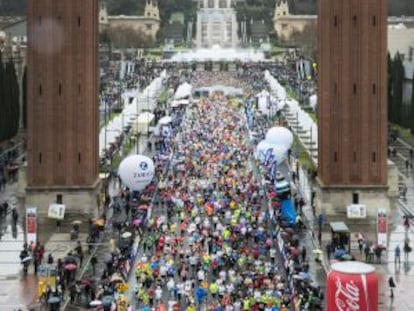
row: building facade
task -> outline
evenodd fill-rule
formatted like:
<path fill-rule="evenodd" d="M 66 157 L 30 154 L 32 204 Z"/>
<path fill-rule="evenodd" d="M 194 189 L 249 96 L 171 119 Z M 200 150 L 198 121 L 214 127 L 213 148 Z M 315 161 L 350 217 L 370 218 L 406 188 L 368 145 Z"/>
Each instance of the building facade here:
<path fill-rule="evenodd" d="M 274 12 L 273 23 L 273 28 L 278 37 L 282 41 L 289 41 L 289 40 L 295 32 L 301 32 L 308 26 L 316 26 L 317 19 L 317 15 L 299 15 L 291 14 L 289 5 L 288 0 L 276 0 Z"/>
<path fill-rule="evenodd" d="M 236 13 L 233 7 L 233 1 L 229 0 L 200 0 L 198 3 L 197 22 L 196 27 L 196 48 L 209 48 L 215 45 L 217 45 L 223 48 L 234 48 L 239 44 L 238 31 L 238 25 L 236 17 Z"/>
<path fill-rule="evenodd" d="M 44 0 L 28 0 L 27 96 L 28 129 L 27 134 L 27 173 L 26 204 L 39 207 L 40 213 L 45 213 L 50 203 L 64 203 L 69 213 L 74 211 L 88 213 L 96 206 L 96 195 L 99 184 L 99 156 L 98 143 L 99 131 L 98 97 L 99 85 L 98 44 L 98 0 L 76 0 L 66 1 Z"/>
<path fill-rule="evenodd" d="M 146 0 L 146 3 L 143 15 L 108 15 L 106 4 L 104 0 L 100 0 L 99 17 L 99 30 L 102 31 L 106 29 L 127 28 L 133 29 L 135 31 L 150 37 L 155 40 L 160 27 L 161 22 L 159 12 L 158 2 L 154 0 Z"/>
<path fill-rule="evenodd" d="M 318 8 L 318 87 L 319 111 L 318 126 L 319 130 L 318 145 L 318 176 L 321 189 L 320 197 L 322 208 L 333 213 L 344 212 L 349 204 L 366 204 L 368 214 L 378 207 L 387 207 L 386 191 L 387 183 L 387 0 L 364 1 L 320 0 Z"/>

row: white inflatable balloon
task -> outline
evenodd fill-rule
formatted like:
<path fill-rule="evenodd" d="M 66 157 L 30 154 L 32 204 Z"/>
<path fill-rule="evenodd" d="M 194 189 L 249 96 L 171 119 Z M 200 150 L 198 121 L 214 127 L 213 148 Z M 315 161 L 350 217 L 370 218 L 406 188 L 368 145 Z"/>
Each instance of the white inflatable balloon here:
<path fill-rule="evenodd" d="M 273 160 L 277 160 L 277 163 L 282 163 L 287 157 L 289 147 L 288 149 L 286 146 L 280 145 L 276 145 L 275 143 L 267 141 L 268 140 L 263 140 L 257 145 L 256 149 L 255 158 L 259 160 L 259 161 L 263 163 L 266 159 L 266 158 L 267 153 L 270 148 L 273 156 Z"/>
<path fill-rule="evenodd" d="M 277 126 L 279 127 L 274 127 L 270 128 L 266 134 L 265 140 L 270 142 L 274 144 L 275 145 L 280 145 L 284 146 L 288 149 L 290 149 L 293 143 L 294 138 L 292 132 L 288 129 L 285 127 Z"/>
<path fill-rule="evenodd" d="M 123 183 L 129 188 L 134 191 L 140 191 L 144 189 L 152 181 L 155 171 L 154 163 L 152 159 L 142 155 L 131 155 L 124 159 L 120 164 L 118 171 L 120 177 Z"/>
<path fill-rule="evenodd" d="M 286 146 L 280 145 L 275 145 L 273 149 L 274 160 L 278 161 L 277 162 L 277 163 L 281 163 L 285 160 L 286 160 L 288 153 L 288 149 Z"/>
<path fill-rule="evenodd" d="M 266 155 L 269 149 L 273 149 L 275 145 L 265 140 L 261 140 L 256 147 L 256 149 L 255 158 L 262 162 L 264 162 L 266 157 Z"/>

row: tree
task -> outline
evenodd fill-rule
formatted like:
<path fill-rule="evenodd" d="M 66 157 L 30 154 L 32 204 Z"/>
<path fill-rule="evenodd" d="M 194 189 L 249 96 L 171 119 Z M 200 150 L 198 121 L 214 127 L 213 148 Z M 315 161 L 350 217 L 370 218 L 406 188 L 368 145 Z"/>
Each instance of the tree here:
<path fill-rule="evenodd" d="M 143 11 L 143 6 L 144 8 L 145 1 L 141 1 L 121 0 L 107 0 L 107 4 L 108 12 L 111 15 L 130 15 L 139 14 L 139 12 Z"/>
<path fill-rule="evenodd" d="M 289 40 L 287 41 L 288 45 L 292 45 L 300 48 L 305 56 L 312 59 L 316 59 L 317 51 L 317 30 L 316 23 L 312 23 L 305 26 L 302 31 L 294 31 L 291 36 Z"/>
<path fill-rule="evenodd" d="M 15 69 L 14 64 L 12 60 L 7 61 L 6 65 L 3 64 L 2 57 L 0 53 L 0 142 L 12 138 L 17 134 L 19 127 L 19 86 Z"/>
<path fill-rule="evenodd" d="M 115 47 L 120 48 L 144 48 L 153 47 L 154 41 L 152 37 L 130 27 L 119 26 L 117 27 L 113 27 L 108 30 L 108 34 L 110 41 Z"/>
<path fill-rule="evenodd" d="M 403 90 L 404 78 L 405 76 L 403 63 L 401 55 L 397 52 L 394 58 L 392 69 L 392 109 L 395 113 L 394 114 L 395 119 L 394 122 L 402 126 L 403 116 Z"/>

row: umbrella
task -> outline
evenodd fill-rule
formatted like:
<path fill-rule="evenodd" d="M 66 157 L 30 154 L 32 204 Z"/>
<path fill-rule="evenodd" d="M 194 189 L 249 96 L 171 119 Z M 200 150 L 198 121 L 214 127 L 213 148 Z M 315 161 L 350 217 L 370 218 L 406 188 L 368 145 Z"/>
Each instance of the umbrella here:
<path fill-rule="evenodd" d="M 28 256 L 24 258 L 20 261 L 23 263 L 30 262 L 28 261 L 32 260 L 32 257 Z"/>
<path fill-rule="evenodd" d="M 92 281 L 91 283 L 91 280 L 87 279 L 82 279 L 81 282 L 82 285 L 91 285 Z"/>
<path fill-rule="evenodd" d="M 343 254 L 340 258 L 342 260 L 346 261 L 350 260 L 349 261 L 354 259 L 352 256 L 352 255 L 345 253 L 347 254 Z"/>
<path fill-rule="evenodd" d="M 102 304 L 102 301 L 98 300 L 94 300 L 90 302 L 89 305 L 93 307 L 96 306 L 98 306 Z"/>
<path fill-rule="evenodd" d="M 55 304 L 61 302 L 61 299 L 60 298 L 56 296 L 53 296 L 49 298 L 48 301 L 49 304 Z"/>
<path fill-rule="evenodd" d="M 130 232 L 125 232 L 120 236 L 123 238 L 130 238 L 132 235 L 132 233 Z"/>
<path fill-rule="evenodd" d="M 77 266 L 76 264 L 70 263 L 68 264 L 66 264 L 65 267 L 66 270 L 71 271 L 76 270 Z"/>
<path fill-rule="evenodd" d="M 72 222 L 72 225 L 78 225 L 82 224 L 82 221 L 80 220 L 76 220 Z"/>
<path fill-rule="evenodd" d="M 133 220 L 133 225 L 138 226 L 142 223 L 142 219 L 141 218 L 137 218 Z"/>
<path fill-rule="evenodd" d="M 115 275 L 112 275 L 111 280 L 111 282 L 122 282 L 124 281 L 121 275 L 117 274 L 113 274 Z"/>
<path fill-rule="evenodd" d="M 311 279 L 311 275 L 308 273 L 304 272 L 300 272 L 299 275 L 302 279 L 306 280 L 310 280 Z"/>
<path fill-rule="evenodd" d="M 109 295 L 107 295 L 103 297 L 102 300 L 102 305 L 106 306 L 111 305 L 114 299 L 114 297 Z"/>
<path fill-rule="evenodd" d="M 100 227 L 103 227 L 105 224 L 105 220 L 101 218 L 96 220 L 95 219 L 94 224 Z"/>
<path fill-rule="evenodd" d="M 337 249 L 334 254 L 334 257 L 337 259 L 341 257 L 345 254 L 346 254 L 346 251 L 343 249 Z"/>
<path fill-rule="evenodd" d="M 159 124 L 164 124 L 164 125 L 172 122 L 172 118 L 169 116 L 165 116 L 159 120 Z"/>

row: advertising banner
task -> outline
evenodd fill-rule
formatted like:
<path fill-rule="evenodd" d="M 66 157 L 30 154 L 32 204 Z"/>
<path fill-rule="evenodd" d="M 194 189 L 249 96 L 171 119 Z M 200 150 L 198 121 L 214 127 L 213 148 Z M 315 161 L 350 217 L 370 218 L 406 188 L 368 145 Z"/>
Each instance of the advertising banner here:
<path fill-rule="evenodd" d="M 65 205 L 63 204 L 49 204 L 48 217 L 53 219 L 62 220 L 64 219 L 65 209 Z"/>
<path fill-rule="evenodd" d="M 32 242 L 36 244 L 37 240 L 37 208 L 35 207 L 27 207 L 26 210 L 26 235 L 27 243 L 29 244 Z"/>
<path fill-rule="evenodd" d="M 387 215 L 386 210 L 382 208 L 378 208 L 377 211 L 377 244 L 384 247 L 385 249 L 387 246 L 387 230 L 388 232 Z"/>
<path fill-rule="evenodd" d="M 327 295 L 326 297 L 327 311 L 378 311 L 378 279 L 373 266 L 358 262 L 349 261 L 345 262 L 339 262 L 332 265 L 331 270 L 327 276 Z"/>

